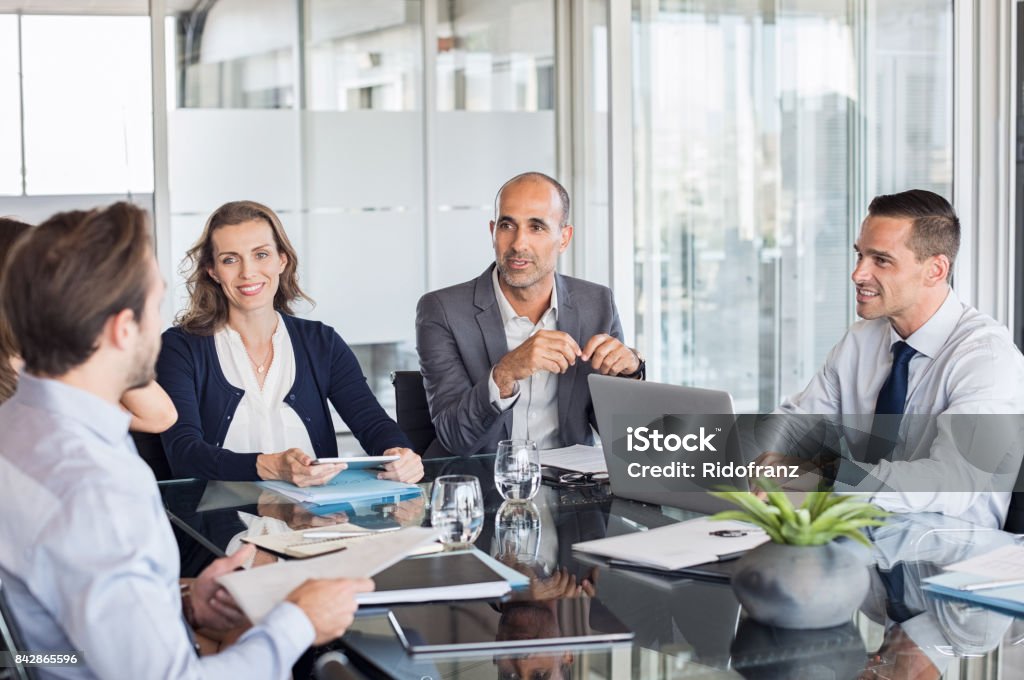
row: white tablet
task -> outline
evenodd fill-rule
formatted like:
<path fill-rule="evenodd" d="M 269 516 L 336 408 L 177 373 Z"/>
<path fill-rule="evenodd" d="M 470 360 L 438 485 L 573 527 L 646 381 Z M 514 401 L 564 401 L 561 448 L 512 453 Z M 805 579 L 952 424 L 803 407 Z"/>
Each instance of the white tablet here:
<path fill-rule="evenodd" d="M 399 460 L 400 456 L 395 455 L 393 456 L 353 456 L 341 457 L 319 458 L 313 460 L 314 465 L 320 464 L 345 463 L 348 465 L 348 469 L 365 469 L 379 467 L 386 463 Z"/>

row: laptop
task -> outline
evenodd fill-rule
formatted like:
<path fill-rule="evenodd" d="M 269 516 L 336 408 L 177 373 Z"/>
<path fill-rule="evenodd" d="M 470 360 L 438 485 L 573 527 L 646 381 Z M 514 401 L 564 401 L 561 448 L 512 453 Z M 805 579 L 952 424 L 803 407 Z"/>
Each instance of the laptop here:
<path fill-rule="evenodd" d="M 594 409 L 607 467 L 612 494 L 618 497 L 654 504 L 671 506 L 707 514 L 735 508 L 732 504 L 709 495 L 706 486 L 687 479 L 673 480 L 673 490 L 666 490 L 655 484 L 622 483 L 628 479 L 627 471 L 628 461 L 612 454 L 614 447 L 614 421 L 617 416 L 642 414 L 646 417 L 663 417 L 677 414 L 692 415 L 732 416 L 734 412 L 733 400 L 729 392 L 633 380 L 591 373 L 588 379 Z M 726 446 L 721 459 L 741 463 L 738 446 Z M 741 490 L 750 489 L 745 480 L 735 479 L 732 484 Z"/>

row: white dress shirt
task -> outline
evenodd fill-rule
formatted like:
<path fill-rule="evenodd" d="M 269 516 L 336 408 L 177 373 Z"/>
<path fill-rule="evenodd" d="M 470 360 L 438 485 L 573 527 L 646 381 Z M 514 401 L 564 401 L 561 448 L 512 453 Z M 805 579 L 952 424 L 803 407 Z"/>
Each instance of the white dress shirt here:
<path fill-rule="evenodd" d="M 858 321 L 829 353 L 824 366 L 803 391 L 785 400 L 776 413 L 840 415 L 852 450 L 866 446 L 877 397 L 892 368 L 892 345 L 902 339 L 917 352 L 909 362 L 907 399 L 900 429 L 900 443 L 891 459 L 871 465 L 843 458 L 835 490 L 872 492 L 876 504 L 895 512 L 939 512 L 992 528 L 1002 525 L 1022 453 L 1018 446 L 1009 451 L 987 450 L 977 442 L 1019 440 L 1019 433 L 974 433 L 974 448 L 963 445 L 965 414 L 1024 414 L 1024 358 L 1015 347 L 1006 328 L 961 301 L 951 288 L 943 304 L 923 326 L 904 340 L 885 318 Z M 987 426 L 1019 427 L 1019 418 L 975 420 Z M 957 448 L 969 450 L 972 461 L 966 460 Z"/>
<path fill-rule="evenodd" d="M 279 453 L 290 448 L 298 448 L 314 458 L 313 447 L 307 430 L 297 413 L 285 400 L 295 381 L 295 356 L 290 337 L 279 313 L 278 324 L 272 337 L 273 361 L 266 370 L 266 376 L 262 391 L 257 381 L 253 366 L 240 335 L 226 325 L 214 335 L 218 360 L 227 382 L 245 391 L 234 414 L 223 444 L 225 449 L 237 452 Z"/>
<path fill-rule="evenodd" d="M 511 435 L 512 439 L 530 439 L 536 442 L 539 449 L 557 448 L 560 444 L 558 437 L 558 413 L 557 400 L 558 376 L 548 371 L 538 371 L 528 378 L 517 381 L 513 396 L 501 398 L 499 389 L 494 379 L 492 367 L 489 383 L 489 391 L 491 402 L 502 411 L 513 408 Z M 508 352 L 516 349 L 539 330 L 557 330 L 557 291 L 553 283 L 550 305 L 536 325 L 527 316 L 518 316 L 500 288 L 497 267 L 492 272 L 493 287 L 504 329 Z"/>
<path fill-rule="evenodd" d="M 129 414 L 91 394 L 53 380 L 41 380 L 22 374 L 16 394 L 0 409 L 0 488 L 0 554 L 0 581 L 28 651 L 78 651 L 83 661 L 79 666 L 35 669 L 43 678 L 287 678 L 297 657 L 314 641 L 314 630 L 307 616 L 292 603 L 282 603 L 226 650 L 213 656 L 197 657 L 183 622 L 179 584 L 180 556 L 153 474 L 135 449 L 128 434 Z"/>

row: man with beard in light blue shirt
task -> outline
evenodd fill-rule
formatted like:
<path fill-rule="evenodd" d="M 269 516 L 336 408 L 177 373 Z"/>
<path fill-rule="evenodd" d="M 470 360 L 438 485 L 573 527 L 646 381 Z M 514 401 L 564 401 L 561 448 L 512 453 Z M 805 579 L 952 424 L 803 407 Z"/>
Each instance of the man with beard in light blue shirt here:
<path fill-rule="evenodd" d="M 1 311 L 18 340 L 25 366 L 16 394 L 0 408 L 0 551 L 0 584 L 28 653 L 74 652 L 78 665 L 38 668 L 42 677 L 109 678 L 284 678 L 307 647 L 339 637 L 353 620 L 356 593 L 372 589 L 372 580 L 308 580 L 227 649 L 213 656 L 197 657 L 186 625 L 217 633 L 246 623 L 228 594 L 216 584 L 216 577 L 239 566 L 249 552 L 215 561 L 186 589 L 179 585 L 179 553 L 152 473 L 135 450 L 128 435 L 130 416 L 117 405 L 124 391 L 152 381 L 160 328 L 159 307 L 164 289 L 150 245 L 148 220 L 142 210 L 124 202 L 104 210 L 54 216 L 20 243 L 11 257 L 0 294 Z"/>

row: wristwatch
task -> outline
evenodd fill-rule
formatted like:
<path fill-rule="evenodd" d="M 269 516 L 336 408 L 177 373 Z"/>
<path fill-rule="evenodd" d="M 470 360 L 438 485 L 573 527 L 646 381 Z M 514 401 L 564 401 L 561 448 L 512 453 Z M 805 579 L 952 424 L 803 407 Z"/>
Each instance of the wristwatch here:
<path fill-rule="evenodd" d="M 643 380 L 646 380 L 646 363 L 642 355 L 635 348 L 627 347 L 635 356 L 639 362 L 636 370 L 630 373 L 619 374 L 620 377 Z"/>

